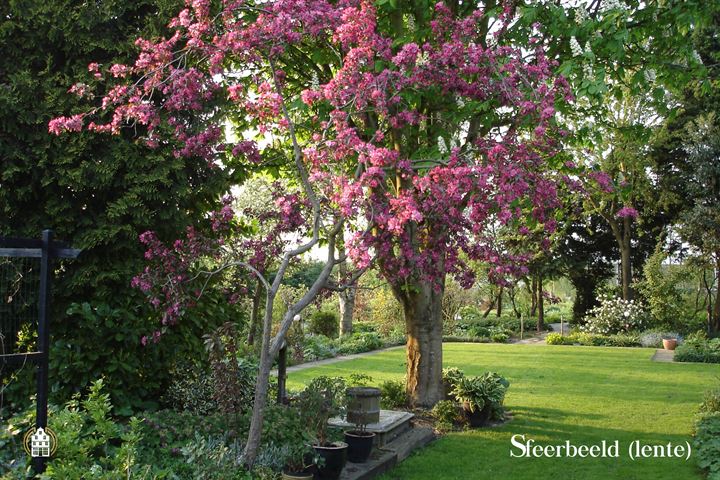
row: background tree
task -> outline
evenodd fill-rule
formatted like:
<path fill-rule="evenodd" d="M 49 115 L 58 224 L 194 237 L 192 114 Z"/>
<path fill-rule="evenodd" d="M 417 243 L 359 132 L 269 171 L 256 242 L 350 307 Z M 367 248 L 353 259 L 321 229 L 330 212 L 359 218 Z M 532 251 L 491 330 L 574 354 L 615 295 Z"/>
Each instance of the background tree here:
<path fill-rule="evenodd" d="M 128 60 L 136 51 L 131 42 L 139 35 L 157 36 L 164 34 L 167 21 L 180 5 L 180 1 L 114 1 L 92 2 L 23 0 L 0 3 L 0 42 L 4 46 L 0 66 L 0 235 L 37 237 L 43 228 L 53 228 L 57 237 L 84 251 L 80 260 L 62 265 L 56 272 L 52 315 L 51 390 L 59 403 L 103 375 L 119 413 L 129 414 L 130 408 L 155 404 L 177 352 L 188 352 L 187 356 L 202 356 L 201 336 L 215 322 L 224 321 L 219 304 L 207 298 L 208 315 L 189 320 L 184 334 L 156 349 L 143 348 L 139 341 L 151 314 L 138 292 L 130 288 L 130 279 L 143 266 L 142 249 L 136 240 L 140 233 L 152 227 L 164 238 L 177 238 L 192 218 L 201 218 L 239 176 L 229 161 L 224 168 L 211 168 L 190 158 L 175 157 L 165 145 L 154 149 L 130 141 L 130 131 L 111 139 L 88 132 L 61 139 L 48 134 L 47 122 L 54 116 L 78 112 L 79 105 L 86 103 L 76 95 L 88 94 L 81 85 L 72 85 L 89 74 L 87 65 L 93 61 L 105 65 Z M 14 400 L 26 402 L 26 395 L 9 395 L 7 405 Z"/>

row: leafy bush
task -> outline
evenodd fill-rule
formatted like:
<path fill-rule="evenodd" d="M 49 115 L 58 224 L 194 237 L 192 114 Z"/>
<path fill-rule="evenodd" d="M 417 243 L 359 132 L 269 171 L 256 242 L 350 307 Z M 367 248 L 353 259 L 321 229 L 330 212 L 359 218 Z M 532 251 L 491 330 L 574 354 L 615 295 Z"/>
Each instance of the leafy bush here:
<path fill-rule="evenodd" d="M 490 338 L 492 342 L 499 343 L 506 343 L 509 338 L 509 334 L 506 331 L 497 329 L 491 329 Z"/>
<path fill-rule="evenodd" d="M 354 333 L 350 336 L 341 338 L 336 352 L 341 355 L 360 353 L 375 350 L 383 347 L 384 343 L 381 337 L 376 333 Z"/>
<path fill-rule="evenodd" d="M 706 393 L 703 403 L 700 406 L 694 429 L 694 446 L 695 452 L 699 466 L 708 473 L 709 480 L 720 480 L 720 389 L 715 389 Z"/>
<path fill-rule="evenodd" d="M 648 325 L 648 316 L 643 307 L 640 303 L 634 300 L 625 301 L 621 298 L 613 298 L 605 296 L 601 296 L 599 305 L 589 310 L 585 320 L 585 324 L 581 326 L 581 330 L 585 332 L 607 335 L 641 330 Z"/>
<path fill-rule="evenodd" d="M 700 407 L 699 411 L 702 413 L 720 413 L 720 387 L 719 389 L 713 390 L 706 392 L 703 402 Z"/>
<path fill-rule="evenodd" d="M 340 377 L 319 376 L 311 380 L 304 390 L 298 396 L 296 405 L 312 439 L 319 445 L 328 445 L 328 420 L 332 417 L 344 414 L 347 400 L 346 395 L 346 384 L 344 379 Z"/>
<path fill-rule="evenodd" d="M 310 317 L 308 325 L 309 332 L 318 335 L 323 335 L 329 338 L 335 338 L 338 336 L 339 326 L 339 317 L 335 312 L 326 310 L 319 310 L 314 312 Z"/>
<path fill-rule="evenodd" d="M 442 400 L 434 406 L 430 413 L 436 422 L 435 427 L 438 431 L 443 432 L 451 430 L 455 427 L 456 424 L 464 423 L 465 419 L 457 402 L 449 400 Z"/>
<path fill-rule="evenodd" d="M 559 333 L 549 333 L 546 337 L 546 344 L 551 345 L 568 345 L 574 343 L 569 340 L 571 336 L 564 336 Z"/>
<path fill-rule="evenodd" d="M 381 407 L 385 409 L 393 409 L 407 406 L 408 400 L 404 382 L 389 380 L 384 382 L 380 385 L 381 395 Z"/>
<path fill-rule="evenodd" d="M 173 370 L 170 384 L 165 394 L 162 398 L 163 403 L 175 410 L 191 412 L 198 415 L 207 415 L 217 410 L 217 405 L 213 398 L 214 388 L 212 377 L 209 369 L 200 367 L 186 361 L 178 364 Z"/>
<path fill-rule="evenodd" d="M 303 359 L 306 361 L 314 361 L 334 357 L 337 353 L 337 352 L 334 342 L 329 338 L 323 335 L 306 335 L 303 344 Z"/>
<path fill-rule="evenodd" d="M 674 360 L 678 362 L 718 363 L 720 363 L 720 338 L 717 338 L 709 340 L 701 331 L 698 334 L 688 335 L 683 344 L 678 346 L 675 351 Z"/>
<path fill-rule="evenodd" d="M 720 480 L 720 413 L 715 412 L 700 416 L 695 426 L 694 442 L 694 449 L 699 467 L 707 472 L 708 476 L 708 480 Z"/>
<path fill-rule="evenodd" d="M 92 383 L 88 396 L 82 401 L 77 396 L 62 409 L 55 407 L 49 408 L 48 426 L 57 434 L 57 450 L 54 457 L 48 463 L 46 474 L 49 478 L 86 478 L 89 471 L 97 478 L 131 478 L 149 470 L 150 466 L 140 464 L 137 460 L 137 453 L 142 437 L 141 420 L 134 417 L 130 419 L 128 425 L 121 425 L 111 418 L 112 407 L 109 394 L 104 392 L 104 380 L 98 380 Z M 7 425 L 0 433 L 0 452 L 0 472 L 26 479 L 30 458 L 22 451 L 22 436 L 34 423 L 34 415 L 32 410 L 9 420 Z M 13 452 L 14 460 L 3 457 L 6 451 Z"/>
<path fill-rule="evenodd" d="M 452 393 L 456 400 L 472 412 L 490 408 L 491 414 L 491 418 L 498 419 L 502 419 L 504 415 L 504 411 L 503 404 L 506 392 L 510 384 L 505 378 L 494 372 L 487 372 L 477 377 L 460 377 L 455 384 Z"/>
<path fill-rule="evenodd" d="M 348 384 L 352 387 L 367 387 L 371 385 L 373 381 L 372 377 L 366 374 L 360 373 L 353 373 L 349 375 Z"/>

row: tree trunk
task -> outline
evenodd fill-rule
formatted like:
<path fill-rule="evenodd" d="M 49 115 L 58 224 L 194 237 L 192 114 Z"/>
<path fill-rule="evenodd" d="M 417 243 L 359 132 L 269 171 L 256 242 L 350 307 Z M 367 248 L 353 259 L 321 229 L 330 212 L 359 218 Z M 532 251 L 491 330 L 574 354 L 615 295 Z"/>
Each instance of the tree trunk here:
<path fill-rule="evenodd" d="M 538 313 L 537 328 L 538 333 L 542 332 L 544 328 L 544 308 L 543 285 L 543 278 L 541 273 L 538 272 L 536 286 L 537 284 L 537 309 Z"/>
<path fill-rule="evenodd" d="M 621 254 L 622 288 L 623 299 L 627 301 L 633 299 L 632 284 L 631 244 L 630 231 L 630 217 L 623 218 L 623 230 L 622 241 L 620 246 Z"/>
<path fill-rule="evenodd" d="M 445 397 L 442 386 L 442 299 L 444 291 L 444 281 L 436 291 L 430 282 L 419 282 L 413 286 L 412 291 L 398 292 L 403 306 L 407 331 L 407 370 L 406 389 L 411 405 L 416 407 L 430 408 Z"/>
<path fill-rule="evenodd" d="M 259 368 L 256 383 L 254 400 L 250 424 L 247 441 L 244 451 L 244 458 L 248 465 L 252 466 L 256 458 L 261 439 L 264 414 L 264 410 L 267 404 L 270 373 L 273 361 L 270 351 L 271 334 L 273 303 L 274 298 L 271 292 L 266 300 L 266 308 L 264 317 Z"/>
<path fill-rule="evenodd" d="M 720 252 L 716 252 L 715 279 L 715 299 L 714 304 L 712 310 L 712 316 L 710 326 L 711 333 L 715 333 L 720 332 Z"/>
<path fill-rule="evenodd" d="M 353 317 L 357 287 L 357 281 L 346 289 L 339 292 L 338 295 L 340 315 L 340 321 L 339 330 L 340 336 L 352 334 L 352 327 Z M 347 259 L 338 265 L 338 272 L 339 276 L 338 283 L 342 284 L 347 277 Z M 345 240 L 344 231 L 340 234 L 340 240 L 337 245 L 339 259 L 345 256 Z"/>
<path fill-rule="evenodd" d="M 497 298 L 497 305 L 496 316 L 499 317 L 502 315 L 503 299 L 503 294 L 504 288 L 500 285 L 499 292 Z"/>
<path fill-rule="evenodd" d="M 357 287 L 355 284 L 344 290 L 338 293 L 340 316 L 340 325 L 339 332 L 341 336 L 352 334 L 353 318 L 353 314 Z"/>
<path fill-rule="evenodd" d="M 537 309 L 537 279 L 535 275 L 532 275 L 531 280 L 530 288 L 531 298 L 531 303 L 530 316 L 533 317 L 536 315 Z"/>
<path fill-rule="evenodd" d="M 262 296 L 262 285 L 260 281 L 257 281 L 257 284 L 252 301 L 252 305 L 249 329 L 248 334 L 247 341 L 248 345 L 254 345 L 254 340 L 257 333 L 260 318 L 259 317 L 259 308 Z"/>

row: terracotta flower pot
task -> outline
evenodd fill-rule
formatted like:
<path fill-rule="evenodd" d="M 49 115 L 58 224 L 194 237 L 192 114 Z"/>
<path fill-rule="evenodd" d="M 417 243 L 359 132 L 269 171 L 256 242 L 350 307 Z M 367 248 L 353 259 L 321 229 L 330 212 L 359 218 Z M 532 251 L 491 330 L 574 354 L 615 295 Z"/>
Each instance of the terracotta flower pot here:
<path fill-rule="evenodd" d="M 667 350 L 674 350 L 677 346 L 677 339 L 673 338 L 664 338 L 663 341 L 663 348 Z"/>

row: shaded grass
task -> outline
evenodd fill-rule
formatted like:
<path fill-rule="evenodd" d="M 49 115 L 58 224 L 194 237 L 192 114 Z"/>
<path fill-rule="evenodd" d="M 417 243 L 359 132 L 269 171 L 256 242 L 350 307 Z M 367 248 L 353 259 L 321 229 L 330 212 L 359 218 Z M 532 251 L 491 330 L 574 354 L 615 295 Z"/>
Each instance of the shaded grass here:
<path fill-rule="evenodd" d="M 720 374 L 720 366 L 651 362 L 652 349 L 449 343 L 444 346 L 444 366 L 457 366 L 470 375 L 478 375 L 487 370 L 497 371 L 512 382 L 505 402 L 514 419 L 501 427 L 451 433 L 415 454 L 383 477 L 384 480 L 407 479 L 630 479 L 701 479 L 692 455 L 689 461 L 675 458 L 629 459 L 627 448 L 634 439 L 649 444 L 682 444 L 689 441 L 694 414 L 705 390 L 716 385 Z M 291 373 L 288 385 L 297 388 L 317 375 L 349 376 L 351 372 L 361 372 L 372 376 L 376 383 L 391 379 L 400 380 L 404 374 L 404 351 L 395 350 L 353 360 Z M 620 458 L 510 458 L 511 436 L 523 433 L 540 444 L 559 444 L 569 440 L 576 445 L 620 441 Z"/>

